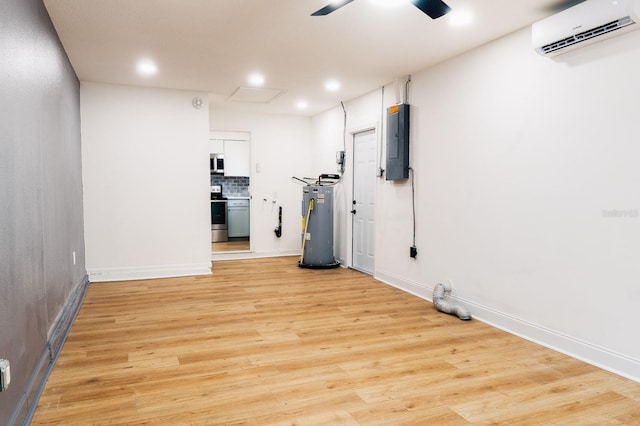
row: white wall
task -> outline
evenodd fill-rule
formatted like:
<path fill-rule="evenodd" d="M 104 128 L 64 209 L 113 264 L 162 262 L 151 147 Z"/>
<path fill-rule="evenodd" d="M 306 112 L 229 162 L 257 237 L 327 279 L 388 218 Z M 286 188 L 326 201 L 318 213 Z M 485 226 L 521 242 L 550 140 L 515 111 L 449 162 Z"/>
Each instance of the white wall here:
<path fill-rule="evenodd" d="M 429 299 L 436 283 L 451 280 L 455 296 L 470 308 L 475 317 L 636 380 L 640 380 L 640 341 L 635 338 L 635 317 L 640 301 L 640 192 L 636 186 L 640 179 L 640 146 L 637 133 L 640 63 L 640 33 L 632 33 L 549 60 L 535 54 L 531 48 L 529 28 L 414 75 L 411 86 L 411 163 L 416 175 L 417 240 L 418 256 L 414 261 L 408 254 L 411 238 L 411 183 L 377 181 L 376 277 Z M 350 120 L 369 123 L 379 119 L 380 101 L 369 96 L 347 104 Z M 334 133 L 342 127 L 333 110 L 314 118 L 314 133 Z M 395 102 L 395 89 L 388 86 L 385 106 Z M 342 240 L 343 248 L 351 242 Z"/>
<path fill-rule="evenodd" d="M 309 176 L 314 170 L 312 161 L 310 117 L 250 113 L 242 113 L 212 109 L 210 113 L 210 125 L 212 131 L 246 131 L 251 133 L 251 165 L 250 188 L 252 198 L 251 203 L 251 254 L 245 255 L 213 254 L 213 260 L 230 258 L 291 255 L 299 254 L 301 237 L 301 210 L 302 188 L 292 180 L 293 176 Z M 278 206 L 283 206 L 283 215 L 282 236 L 277 238 L 274 231 L 278 224 Z M 259 165 L 259 173 L 255 165 Z"/>
<path fill-rule="evenodd" d="M 203 93 L 143 88 L 82 82 L 81 87 L 81 116 L 86 252 L 86 265 L 91 281 L 132 279 L 210 273 L 210 231 L 208 149 L 209 122 L 207 96 Z M 192 99 L 198 95 L 206 102 L 200 110 L 192 107 Z"/>

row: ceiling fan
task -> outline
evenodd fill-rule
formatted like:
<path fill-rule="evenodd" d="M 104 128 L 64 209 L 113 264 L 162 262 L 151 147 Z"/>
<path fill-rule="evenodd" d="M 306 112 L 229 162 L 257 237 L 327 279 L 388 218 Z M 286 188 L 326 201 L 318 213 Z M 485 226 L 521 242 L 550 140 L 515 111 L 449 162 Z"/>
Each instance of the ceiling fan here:
<path fill-rule="evenodd" d="M 432 19 L 436 19 L 448 13 L 451 9 L 447 4 L 440 0 L 410 0 L 413 5 L 414 5 L 424 13 L 431 17 Z M 325 16 L 355 0 L 339 0 L 332 2 L 328 5 L 311 14 L 311 16 Z"/>
<path fill-rule="evenodd" d="M 545 11 L 556 13 L 564 10 L 584 2 L 586 0 L 559 0 L 545 8 Z"/>

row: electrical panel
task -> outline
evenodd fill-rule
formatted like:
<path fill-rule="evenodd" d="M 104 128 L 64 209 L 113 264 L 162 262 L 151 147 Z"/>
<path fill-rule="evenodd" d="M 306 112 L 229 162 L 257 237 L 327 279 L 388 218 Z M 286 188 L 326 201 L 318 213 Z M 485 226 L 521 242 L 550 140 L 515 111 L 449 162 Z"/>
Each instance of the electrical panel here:
<path fill-rule="evenodd" d="M 387 111 L 387 138 L 386 161 L 386 180 L 409 179 L 409 129 L 410 105 L 406 104 L 400 104 L 389 107 Z"/>

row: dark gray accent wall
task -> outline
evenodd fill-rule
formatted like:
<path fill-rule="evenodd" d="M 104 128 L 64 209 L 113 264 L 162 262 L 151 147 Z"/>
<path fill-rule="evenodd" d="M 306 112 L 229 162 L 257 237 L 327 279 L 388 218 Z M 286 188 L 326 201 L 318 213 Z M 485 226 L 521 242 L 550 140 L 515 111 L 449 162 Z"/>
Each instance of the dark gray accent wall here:
<path fill-rule="evenodd" d="M 41 0 L 1 0 L 0 5 L 0 357 L 11 361 L 11 383 L 7 391 L 0 393 L 0 425 L 23 421 L 53 354 L 48 345 L 71 300 L 77 297 L 78 289 L 86 283 L 84 252 L 80 134 L 79 84 Z M 72 252 L 76 251 L 76 266 L 72 262 Z"/>

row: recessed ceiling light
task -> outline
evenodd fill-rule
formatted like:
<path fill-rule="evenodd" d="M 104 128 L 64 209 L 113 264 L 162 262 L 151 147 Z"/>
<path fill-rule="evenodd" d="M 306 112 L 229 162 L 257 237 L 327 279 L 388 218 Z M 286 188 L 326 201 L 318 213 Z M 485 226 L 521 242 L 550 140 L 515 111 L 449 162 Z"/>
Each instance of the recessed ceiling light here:
<path fill-rule="evenodd" d="M 138 73 L 143 76 L 151 76 L 156 74 L 158 70 L 157 66 L 153 60 L 147 59 L 143 59 L 137 62 L 136 68 Z"/>
<path fill-rule="evenodd" d="M 249 84 L 255 87 L 258 87 L 264 85 L 265 81 L 265 76 L 259 73 L 253 73 L 249 75 L 248 80 Z"/>
<path fill-rule="evenodd" d="M 449 22 L 451 26 L 457 27 L 461 27 L 469 25 L 473 21 L 473 17 L 472 13 L 468 10 L 462 9 L 457 9 L 449 12 Z"/>
<path fill-rule="evenodd" d="M 328 80 L 325 84 L 325 89 L 328 91 L 334 92 L 340 89 L 341 85 L 337 80 L 335 80 L 331 79 L 333 80 Z"/>
<path fill-rule="evenodd" d="M 296 103 L 296 107 L 301 110 L 307 109 L 308 107 L 309 106 L 307 101 L 301 100 Z"/>

